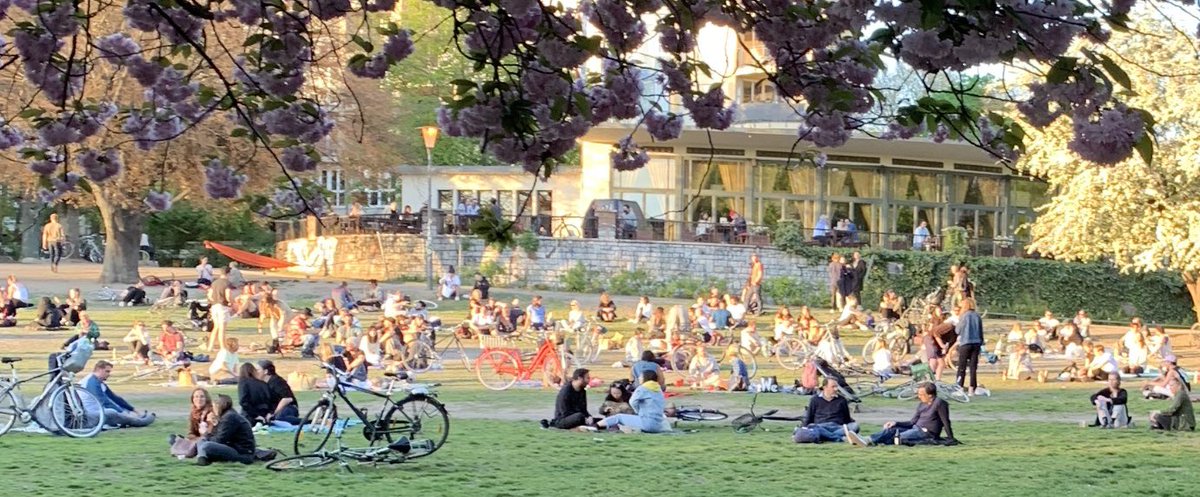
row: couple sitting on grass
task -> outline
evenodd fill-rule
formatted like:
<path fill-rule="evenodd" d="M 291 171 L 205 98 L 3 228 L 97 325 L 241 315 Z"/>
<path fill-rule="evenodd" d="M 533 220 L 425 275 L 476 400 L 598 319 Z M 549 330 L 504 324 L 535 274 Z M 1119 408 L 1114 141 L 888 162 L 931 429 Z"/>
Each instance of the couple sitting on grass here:
<path fill-rule="evenodd" d="M 949 416 L 949 407 L 947 401 L 937 398 L 937 387 L 932 383 L 925 383 L 920 386 L 917 393 L 919 401 L 916 412 L 910 420 L 885 423 L 881 431 L 867 437 L 859 436 L 857 423 L 851 418 L 847 401 L 838 395 L 837 381 L 826 377 L 821 393 L 813 396 L 807 409 L 804 424 L 794 431 L 793 440 L 798 443 L 846 442 L 856 446 L 865 446 L 885 444 L 909 445 L 930 444 L 953 445 L 958 443 L 954 437 Z M 940 436 L 944 430 L 946 437 Z"/>
<path fill-rule="evenodd" d="M 1164 410 L 1151 412 L 1149 416 L 1150 428 L 1155 430 L 1178 431 L 1194 431 L 1196 425 L 1193 407 L 1188 390 L 1182 381 L 1168 381 L 1164 387 L 1169 394 L 1170 405 Z M 1127 409 L 1128 394 L 1121 386 L 1120 376 L 1115 373 L 1109 376 L 1108 383 L 1105 387 L 1090 397 L 1091 403 L 1095 406 L 1097 414 L 1096 420 L 1089 426 L 1107 428 L 1123 428 L 1132 426 L 1132 418 Z"/>
<path fill-rule="evenodd" d="M 665 414 L 666 404 L 662 388 L 658 381 L 658 374 L 654 371 L 645 371 L 641 378 L 641 383 L 628 399 L 628 404 L 636 414 L 616 413 L 604 418 L 590 416 L 587 407 L 586 388 L 591 379 L 589 371 L 583 367 L 574 371 L 569 382 L 563 385 L 557 396 L 554 417 L 549 420 L 541 420 L 542 427 L 584 431 L 597 431 L 602 428 L 611 431 L 657 433 L 671 430 Z"/>

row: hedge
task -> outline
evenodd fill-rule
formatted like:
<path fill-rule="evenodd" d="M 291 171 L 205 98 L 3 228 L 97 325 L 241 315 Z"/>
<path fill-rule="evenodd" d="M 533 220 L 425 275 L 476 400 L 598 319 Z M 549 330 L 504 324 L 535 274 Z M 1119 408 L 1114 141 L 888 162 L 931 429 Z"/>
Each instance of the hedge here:
<path fill-rule="evenodd" d="M 1097 320 L 1123 320 L 1135 315 L 1158 323 L 1191 323 L 1194 319 L 1190 297 L 1179 274 L 1163 272 L 1129 275 L 1120 273 L 1110 264 L 1101 262 L 1081 263 L 1034 259 L 982 257 L 934 252 L 899 251 L 868 248 L 860 250 L 869 267 L 863 297 L 865 306 L 874 307 L 885 290 L 894 289 L 908 300 L 928 293 L 948 280 L 951 264 L 964 264 L 970 269 L 980 307 L 993 313 L 1037 317 L 1048 309 L 1060 317 L 1069 317 L 1084 308 Z M 849 256 L 850 250 L 806 246 L 796 241 L 802 238 L 789 233 L 775 238 L 778 249 L 804 257 L 814 264 L 826 264 L 832 252 L 840 252 Z M 790 227 L 780 225 L 778 231 L 790 231 Z"/>

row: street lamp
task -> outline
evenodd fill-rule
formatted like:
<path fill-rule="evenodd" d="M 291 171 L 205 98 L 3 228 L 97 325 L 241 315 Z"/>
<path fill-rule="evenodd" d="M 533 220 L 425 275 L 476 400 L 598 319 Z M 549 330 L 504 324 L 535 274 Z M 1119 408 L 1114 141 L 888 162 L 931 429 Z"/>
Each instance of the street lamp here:
<path fill-rule="evenodd" d="M 432 197 L 432 151 L 436 143 L 439 133 L 439 128 L 435 126 L 425 126 L 420 128 L 427 155 L 427 195 L 425 219 L 425 268 L 428 290 L 434 290 L 434 282 L 432 257 L 433 227 L 432 220 L 433 216 Z"/>

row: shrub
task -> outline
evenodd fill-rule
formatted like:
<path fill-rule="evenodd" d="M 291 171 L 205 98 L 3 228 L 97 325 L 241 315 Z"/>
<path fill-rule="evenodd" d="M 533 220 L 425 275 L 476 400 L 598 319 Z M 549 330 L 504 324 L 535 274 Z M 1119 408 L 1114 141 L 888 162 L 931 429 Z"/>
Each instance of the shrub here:
<path fill-rule="evenodd" d="M 644 270 L 639 269 L 630 271 L 622 271 L 613 276 L 609 279 L 605 289 L 612 294 L 625 295 L 634 295 L 657 294 L 657 288 L 661 285 L 652 278 L 648 272 Z"/>
<path fill-rule="evenodd" d="M 765 300 L 774 305 L 798 306 L 803 305 L 820 305 L 828 300 L 823 287 L 819 284 L 783 277 L 767 278 L 763 283 L 762 293 Z"/>
<path fill-rule="evenodd" d="M 595 282 L 596 276 L 595 272 L 589 271 L 581 262 L 577 262 L 576 265 L 569 269 L 562 278 L 562 283 L 565 290 L 572 292 L 592 292 L 596 291 L 596 286 Z"/>
<path fill-rule="evenodd" d="M 942 230 L 943 247 L 943 251 L 950 254 L 965 255 L 968 251 L 968 234 L 966 228 L 959 226 L 951 226 Z"/>

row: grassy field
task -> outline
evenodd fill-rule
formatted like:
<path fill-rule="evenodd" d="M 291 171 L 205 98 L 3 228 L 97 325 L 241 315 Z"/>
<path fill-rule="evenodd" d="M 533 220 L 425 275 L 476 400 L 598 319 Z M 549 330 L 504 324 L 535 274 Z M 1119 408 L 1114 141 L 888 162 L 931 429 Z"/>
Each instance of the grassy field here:
<path fill-rule="evenodd" d="M 1145 413 L 1163 404 L 1135 399 L 1130 407 L 1140 425 L 1133 430 L 1107 431 L 1080 428 L 1077 422 L 1090 418 L 1086 397 L 1100 385 L 1057 383 L 1001 383 L 996 368 L 983 368 L 983 382 L 993 390 L 993 396 L 951 406 L 960 447 L 883 448 L 859 449 L 840 444 L 805 446 L 790 443 L 791 424 L 774 423 L 753 434 L 734 434 L 727 422 L 679 424 L 674 435 L 587 434 L 540 430 L 535 420 L 552 413 L 554 392 L 530 388 L 488 392 L 456 361 L 450 360 L 446 370 L 426 374 L 421 380 L 441 382 L 440 395 L 451 413 L 451 433 L 445 448 L 431 457 L 394 467 L 356 467 L 353 475 L 333 468 L 283 476 L 255 466 L 226 465 L 199 467 L 168 456 L 166 435 L 183 431 L 189 390 L 158 387 L 147 382 L 113 385 L 136 405 L 160 413 L 160 422 L 146 429 L 106 432 L 94 440 L 77 440 L 14 432 L 0 438 L 0 477 L 7 495 L 102 495 L 181 494 L 281 496 L 374 494 L 504 496 L 577 495 L 779 495 L 785 492 L 809 495 L 1031 495 L 1200 495 L 1200 438 L 1193 434 L 1152 433 L 1145 427 Z M 50 333 L 19 328 L 0 331 L 0 355 L 28 357 L 21 367 L 28 374 L 38 370 L 68 332 Z M 134 318 L 157 322 L 143 309 L 128 310 L 93 303 L 93 314 L 107 339 L 118 345 Z M 871 432 L 887 420 L 910 417 L 914 403 L 871 397 L 855 416 Z M 752 398 L 749 394 L 689 393 L 674 402 L 720 408 L 732 416 L 746 412 Z M 777 407 L 785 414 L 799 414 L 808 397 L 778 394 L 759 396 L 758 411 Z M 613 351 L 594 366 L 594 375 L 608 381 L 626 373 L 608 366 L 619 357 Z M 315 363 L 289 358 L 276 361 L 283 375 L 296 369 L 316 373 Z M 264 341 L 250 321 L 236 321 L 231 329 L 245 341 Z M 760 360 L 760 374 L 777 376 L 788 385 L 797 375 Z M 272 434 L 259 437 L 261 446 L 289 448 L 290 435 Z M 437 313 L 452 318 L 466 313 L 464 302 L 446 305 Z M 317 392 L 300 393 L 302 410 L 310 406 Z M 602 394 L 597 388 L 588 398 L 593 409 L 601 404 Z M 852 350 L 868 337 L 856 333 L 847 339 Z M 621 322 L 610 329 L 628 334 L 632 326 Z M 565 314 L 564 302 L 553 301 L 552 311 Z M 235 395 L 234 387 L 215 387 L 213 391 Z M 113 375 L 129 374 L 128 367 L 119 367 Z M 243 354 L 243 361 L 266 356 Z M 594 297 L 578 296 L 587 305 Z"/>

